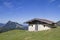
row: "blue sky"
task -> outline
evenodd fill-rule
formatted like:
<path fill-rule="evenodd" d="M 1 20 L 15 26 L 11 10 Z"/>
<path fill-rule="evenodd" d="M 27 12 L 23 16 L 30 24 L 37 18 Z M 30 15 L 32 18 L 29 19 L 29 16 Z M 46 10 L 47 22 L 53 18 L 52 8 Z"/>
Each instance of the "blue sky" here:
<path fill-rule="evenodd" d="M 50 20 L 55 21 L 55 22 L 60 20 L 60 0 L 0 0 L 0 23 L 5 23 L 10 20 L 15 22 L 22 23 L 28 20 L 35 18 L 41 18 Z"/>

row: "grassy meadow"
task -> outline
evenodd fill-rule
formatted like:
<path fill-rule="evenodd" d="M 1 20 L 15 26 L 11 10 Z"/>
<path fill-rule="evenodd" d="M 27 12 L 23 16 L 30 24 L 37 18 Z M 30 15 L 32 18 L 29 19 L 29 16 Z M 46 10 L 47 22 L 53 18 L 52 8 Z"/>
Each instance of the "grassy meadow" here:
<path fill-rule="evenodd" d="M 49 30 L 36 32 L 31 32 L 24 30 L 12 30 L 7 32 L 1 33 L 0 34 L 0 40 L 60 40 L 60 28 L 58 28 L 60 27 Z"/>

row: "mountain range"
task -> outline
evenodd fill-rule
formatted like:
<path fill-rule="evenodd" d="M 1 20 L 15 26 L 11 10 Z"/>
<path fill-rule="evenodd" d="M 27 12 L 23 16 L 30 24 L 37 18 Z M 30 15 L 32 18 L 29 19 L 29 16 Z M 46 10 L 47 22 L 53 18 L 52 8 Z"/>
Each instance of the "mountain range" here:
<path fill-rule="evenodd" d="M 58 24 L 56 25 L 60 26 L 60 21 L 59 21 L 55 23 Z"/>
<path fill-rule="evenodd" d="M 23 30 L 27 30 L 28 27 L 25 25 L 20 24 L 16 22 L 9 21 L 5 24 L 0 23 L 0 32 L 3 32 L 16 29 Z"/>

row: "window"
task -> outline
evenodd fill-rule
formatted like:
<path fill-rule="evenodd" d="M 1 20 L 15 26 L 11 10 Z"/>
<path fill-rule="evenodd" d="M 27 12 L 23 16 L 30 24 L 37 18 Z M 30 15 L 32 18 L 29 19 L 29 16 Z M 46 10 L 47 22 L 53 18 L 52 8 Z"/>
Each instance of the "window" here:
<path fill-rule="evenodd" d="M 44 26 L 45 28 L 45 25 Z"/>
<path fill-rule="evenodd" d="M 31 25 L 32 27 L 34 26 L 32 25 Z"/>

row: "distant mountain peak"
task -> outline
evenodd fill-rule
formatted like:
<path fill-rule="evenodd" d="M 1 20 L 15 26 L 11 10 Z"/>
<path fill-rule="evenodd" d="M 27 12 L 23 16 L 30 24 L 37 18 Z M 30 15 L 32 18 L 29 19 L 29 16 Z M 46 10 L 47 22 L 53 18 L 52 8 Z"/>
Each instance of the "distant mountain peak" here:
<path fill-rule="evenodd" d="M 8 22 L 13 22 L 9 20 Z"/>
<path fill-rule="evenodd" d="M 15 29 L 19 28 L 22 29 L 23 25 L 16 22 L 9 21 L 4 25 L 6 26 L 2 26 L 6 29 Z"/>
<path fill-rule="evenodd" d="M 10 21 L 10 20 L 6 23 L 12 23 L 14 21 Z"/>
<path fill-rule="evenodd" d="M 2 33 L 3 32 L 16 29 L 22 30 L 26 30 L 27 28 L 27 27 L 23 25 L 16 22 L 9 21 L 2 27 L 1 31 L 2 29 Z"/>
<path fill-rule="evenodd" d="M 56 23 L 58 27 L 59 25 L 60 27 L 60 21 L 59 21 Z"/>

